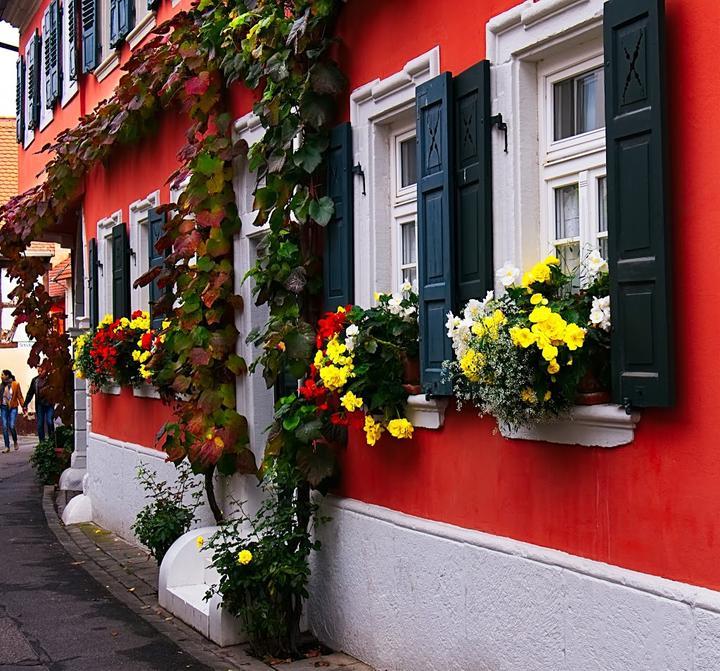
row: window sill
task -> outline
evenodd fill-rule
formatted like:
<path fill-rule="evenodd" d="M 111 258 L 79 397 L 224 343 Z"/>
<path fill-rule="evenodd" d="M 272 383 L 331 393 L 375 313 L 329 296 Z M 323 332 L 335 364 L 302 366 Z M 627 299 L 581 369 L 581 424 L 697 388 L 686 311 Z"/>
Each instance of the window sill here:
<path fill-rule="evenodd" d="M 119 64 L 120 60 L 119 55 L 116 51 L 112 51 L 97 67 L 94 72 L 96 78 L 98 82 L 103 81 Z"/>
<path fill-rule="evenodd" d="M 444 424 L 445 413 L 448 403 L 448 399 L 427 399 L 424 394 L 409 396 L 406 407 L 407 417 L 413 426 L 417 428 L 434 429 L 442 428 Z"/>
<path fill-rule="evenodd" d="M 77 82 L 74 82 L 67 92 L 66 91 L 61 100 L 61 108 L 65 108 L 73 99 L 77 95 L 79 88 Z"/>
<path fill-rule="evenodd" d="M 575 406 L 568 415 L 555 420 L 511 431 L 507 426 L 500 426 L 500 431 L 504 438 L 539 441 L 570 445 L 578 445 L 592 447 L 615 447 L 628 444 L 633 441 L 635 428 L 641 418 L 638 411 L 628 415 L 623 408 L 610 404 L 591 406 Z"/>
<path fill-rule="evenodd" d="M 133 49 L 138 46 L 142 40 L 156 27 L 156 17 L 155 12 L 151 11 L 144 16 L 127 36 L 126 41 L 132 50 Z"/>
<path fill-rule="evenodd" d="M 146 383 L 140 386 L 133 388 L 133 395 L 138 398 L 144 398 L 161 399 L 160 395 L 157 389 L 152 385 Z"/>
<path fill-rule="evenodd" d="M 118 385 L 106 385 L 101 388 L 101 393 L 109 395 L 121 395 L 121 387 Z"/>

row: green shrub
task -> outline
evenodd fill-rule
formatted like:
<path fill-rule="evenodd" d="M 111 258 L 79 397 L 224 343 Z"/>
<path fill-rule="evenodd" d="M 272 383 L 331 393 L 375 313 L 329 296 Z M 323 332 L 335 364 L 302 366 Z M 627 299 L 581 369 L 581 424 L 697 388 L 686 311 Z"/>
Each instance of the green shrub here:
<path fill-rule="evenodd" d="M 54 437 L 48 438 L 40 442 L 35 448 L 30 457 L 30 462 L 36 470 L 37 477 L 43 485 L 56 484 L 62 472 L 69 466 L 70 458 L 74 448 L 74 433 L 72 428 L 63 426 L 56 429 Z"/>
<path fill-rule="evenodd" d="M 195 519 L 195 513 L 200 503 L 202 492 L 199 482 L 195 481 L 188 462 L 177 464 L 178 476 L 176 483 L 171 486 L 165 481 L 159 481 L 155 472 L 150 470 L 143 464 L 139 465 L 137 477 L 147 493 L 145 498 L 151 500 L 138 514 L 132 528 L 139 541 L 147 547 L 159 565 L 173 543 L 188 530 Z M 190 493 L 190 503 L 185 503 L 185 496 Z"/>

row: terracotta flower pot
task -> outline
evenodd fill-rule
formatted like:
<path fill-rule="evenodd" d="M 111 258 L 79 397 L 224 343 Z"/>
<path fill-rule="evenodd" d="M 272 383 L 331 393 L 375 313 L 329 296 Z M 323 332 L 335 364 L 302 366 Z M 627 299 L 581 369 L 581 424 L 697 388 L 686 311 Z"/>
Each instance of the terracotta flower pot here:
<path fill-rule="evenodd" d="M 610 392 L 606 385 L 599 377 L 593 367 L 590 367 L 578 384 L 575 400 L 575 403 L 579 405 L 593 405 L 610 403 Z"/>
<path fill-rule="evenodd" d="M 420 377 L 420 365 L 418 357 L 408 357 L 404 355 L 402 360 L 403 368 L 403 387 L 409 395 L 421 394 Z"/>

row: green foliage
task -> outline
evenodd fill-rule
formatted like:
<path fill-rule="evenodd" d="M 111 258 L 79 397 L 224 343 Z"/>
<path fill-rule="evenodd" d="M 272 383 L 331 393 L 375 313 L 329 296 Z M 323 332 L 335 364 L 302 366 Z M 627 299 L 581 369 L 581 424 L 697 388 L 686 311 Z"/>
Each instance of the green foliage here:
<path fill-rule="evenodd" d="M 74 433 L 73 428 L 62 426 L 56 428 L 54 436 L 39 442 L 30 457 L 30 462 L 36 470 L 36 474 L 40 482 L 45 485 L 56 484 L 62 472 L 68 467 L 74 447 Z"/>
<path fill-rule="evenodd" d="M 147 547 L 159 564 L 175 540 L 188 531 L 195 518 L 195 513 L 201 501 L 202 491 L 199 483 L 194 480 L 192 471 L 187 463 L 183 462 L 177 466 L 177 481 L 172 485 L 168 485 L 167 481 L 159 481 L 156 473 L 142 464 L 138 467 L 137 478 L 147 493 L 145 498 L 151 500 L 137 515 L 135 523 L 131 527 L 140 542 Z"/>
<path fill-rule="evenodd" d="M 208 599 L 215 593 L 221 594 L 224 608 L 241 620 L 247 632 L 253 653 L 259 657 L 287 657 L 298 653 L 299 623 L 303 599 L 307 598 L 307 584 L 310 572 L 308 559 L 311 552 L 319 549 L 319 543 L 311 541 L 307 522 L 315 514 L 315 507 L 301 493 L 303 485 L 297 474 L 286 469 L 273 471 L 264 487 L 267 497 L 255 515 L 248 514 L 243 504 L 239 504 L 238 515 L 223 524 L 204 549 L 212 553 L 212 563 L 220 575 L 219 583 L 212 586 L 206 595 Z"/>

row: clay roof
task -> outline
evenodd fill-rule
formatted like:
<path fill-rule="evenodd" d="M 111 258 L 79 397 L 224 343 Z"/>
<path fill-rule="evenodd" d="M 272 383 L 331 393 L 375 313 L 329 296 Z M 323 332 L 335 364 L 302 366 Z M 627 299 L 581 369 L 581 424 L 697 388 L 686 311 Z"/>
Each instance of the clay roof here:
<path fill-rule="evenodd" d="M 0 117 L 0 203 L 5 203 L 10 198 L 18 193 L 18 146 L 16 140 L 15 117 Z"/>
<path fill-rule="evenodd" d="M 53 266 L 49 272 L 49 292 L 51 297 L 56 298 L 64 297 L 66 292 L 66 280 L 71 279 L 71 266 L 70 257 L 67 258 Z"/>

